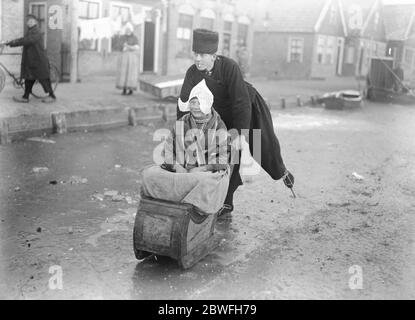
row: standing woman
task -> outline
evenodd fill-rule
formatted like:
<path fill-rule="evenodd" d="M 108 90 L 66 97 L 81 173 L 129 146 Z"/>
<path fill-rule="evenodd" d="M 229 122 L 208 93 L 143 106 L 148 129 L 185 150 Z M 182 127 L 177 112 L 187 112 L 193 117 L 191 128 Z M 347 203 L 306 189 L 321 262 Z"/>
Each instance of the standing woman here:
<path fill-rule="evenodd" d="M 140 48 L 139 46 L 137 37 L 133 33 L 133 26 L 130 22 L 125 27 L 125 35 L 122 37 L 123 49 L 118 70 L 117 83 L 116 88 L 123 90 L 123 95 L 132 95 L 133 91 L 137 90 L 138 79 L 139 69 L 139 52 Z"/>

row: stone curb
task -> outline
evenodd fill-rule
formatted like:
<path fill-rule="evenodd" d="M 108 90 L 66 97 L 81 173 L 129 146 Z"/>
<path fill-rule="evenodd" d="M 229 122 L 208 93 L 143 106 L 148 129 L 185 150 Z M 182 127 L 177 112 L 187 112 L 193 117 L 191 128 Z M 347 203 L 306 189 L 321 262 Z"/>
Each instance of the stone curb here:
<path fill-rule="evenodd" d="M 172 104 L 157 104 L 141 107 L 124 107 L 89 110 L 61 112 L 53 112 L 49 114 L 41 114 L 21 115 L 14 117 L 0 119 L 0 144 L 5 144 L 25 139 L 34 135 L 49 134 L 63 134 L 69 132 L 83 131 L 86 130 L 90 131 L 127 126 L 147 125 L 160 125 L 176 117 L 176 107 Z"/>

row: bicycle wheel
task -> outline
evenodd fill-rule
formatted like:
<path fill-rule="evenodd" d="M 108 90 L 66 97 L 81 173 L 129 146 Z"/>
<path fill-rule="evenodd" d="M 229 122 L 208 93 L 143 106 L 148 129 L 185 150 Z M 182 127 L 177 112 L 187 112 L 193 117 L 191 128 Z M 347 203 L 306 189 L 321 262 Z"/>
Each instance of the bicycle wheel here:
<path fill-rule="evenodd" d="M 54 92 L 56 91 L 60 78 L 60 74 L 58 68 L 54 65 L 50 64 L 50 79 L 52 88 Z M 44 98 L 48 96 L 48 94 L 43 88 L 39 81 L 36 81 L 32 89 L 32 95 L 37 98 Z"/>
<path fill-rule="evenodd" d="M 6 82 L 6 75 L 2 69 L 0 67 L 0 92 L 4 89 Z"/>

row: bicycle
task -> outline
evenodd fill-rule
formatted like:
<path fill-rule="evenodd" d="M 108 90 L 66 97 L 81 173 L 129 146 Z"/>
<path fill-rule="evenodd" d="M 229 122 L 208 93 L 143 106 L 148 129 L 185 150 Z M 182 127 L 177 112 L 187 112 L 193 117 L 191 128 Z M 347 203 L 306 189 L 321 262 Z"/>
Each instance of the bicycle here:
<path fill-rule="evenodd" d="M 0 62 L 0 92 L 5 88 L 7 75 L 13 79 L 13 86 L 17 89 L 24 89 L 25 80 L 19 76 L 17 76 L 8 70 L 4 64 Z M 57 67 L 53 64 L 49 63 L 50 73 L 50 78 L 53 91 L 55 92 L 59 82 L 60 77 L 60 73 Z M 47 97 L 49 93 L 45 93 L 41 84 L 37 80 L 32 89 L 32 94 L 35 98 L 42 99 Z M 5 44 L 0 43 L 0 55 L 2 55 L 4 48 Z"/>

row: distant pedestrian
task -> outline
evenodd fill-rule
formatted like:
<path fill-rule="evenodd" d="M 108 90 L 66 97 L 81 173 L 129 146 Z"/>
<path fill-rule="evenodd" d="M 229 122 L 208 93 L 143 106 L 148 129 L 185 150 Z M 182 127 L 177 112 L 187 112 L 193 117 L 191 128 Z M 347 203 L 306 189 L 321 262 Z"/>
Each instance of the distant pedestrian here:
<path fill-rule="evenodd" d="M 21 66 L 21 76 L 25 81 L 25 91 L 23 97 L 14 97 L 14 101 L 25 103 L 29 102 L 29 97 L 32 92 L 33 86 L 37 79 L 42 86 L 45 92 L 49 94 L 49 96 L 41 101 L 47 103 L 51 103 L 55 101 L 56 97 L 53 91 L 50 79 L 50 66 L 44 45 L 43 37 L 38 27 L 38 21 L 36 16 L 32 15 L 27 15 L 27 24 L 28 30 L 22 39 L 21 38 L 5 43 L 11 47 L 16 47 L 23 46 Z"/>
<path fill-rule="evenodd" d="M 133 26 L 130 22 L 125 27 L 125 33 L 121 40 L 123 44 L 122 54 L 120 60 L 120 64 L 118 70 L 117 82 L 116 87 L 119 89 L 123 90 L 122 95 L 129 95 L 133 94 L 133 91 L 137 90 L 139 70 L 139 49 L 140 51 L 139 43 L 137 37 L 133 33 Z"/>

